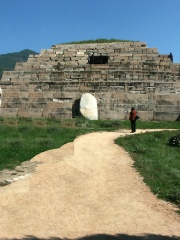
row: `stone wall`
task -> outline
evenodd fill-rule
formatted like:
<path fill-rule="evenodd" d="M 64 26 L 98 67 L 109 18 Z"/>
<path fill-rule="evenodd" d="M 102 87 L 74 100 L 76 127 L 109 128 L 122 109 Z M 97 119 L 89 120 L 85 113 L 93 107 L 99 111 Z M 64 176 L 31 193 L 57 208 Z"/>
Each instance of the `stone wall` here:
<path fill-rule="evenodd" d="M 1 99 L 0 116 L 7 116 L 40 117 L 71 118 L 74 116 L 73 107 L 76 101 L 85 93 L 91 93 L 97 99 L 98 107 L 98 115 L 100 119 L 127 119 L 129 115 L 125 113 L 134 105 L 142 119 L 147 120 L 177 120 L 180 114 L 180 64 L 172 63 L 168 55 L 163 54 L 159 54 L 157 48 L 148 48 L 145 42 L 117 42 L 115 43 L 74 44 L 63 44 L 53 45 L 51 49 L 41 50 L 41 53 L 36 55 L 30 55 L 26 63 L 16 63 L 14 71 L 4 71 L 0 84 L 2 90 Z M 88 60 L 93 52 L 95 56 L 108 56 L 108 63 L 104 64 L 89 64 Z"/>

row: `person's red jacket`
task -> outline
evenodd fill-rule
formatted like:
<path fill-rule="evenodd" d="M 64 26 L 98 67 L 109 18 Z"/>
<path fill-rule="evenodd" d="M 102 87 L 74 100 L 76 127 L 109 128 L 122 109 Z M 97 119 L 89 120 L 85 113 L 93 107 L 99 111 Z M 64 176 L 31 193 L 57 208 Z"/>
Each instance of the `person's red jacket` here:
<path fill-rule="evenodd" d="M 129 120 L 135 120 L 136 118 L 137 113 L 135 109 L 133 110 L 131 110 L 129 118 Z"/>

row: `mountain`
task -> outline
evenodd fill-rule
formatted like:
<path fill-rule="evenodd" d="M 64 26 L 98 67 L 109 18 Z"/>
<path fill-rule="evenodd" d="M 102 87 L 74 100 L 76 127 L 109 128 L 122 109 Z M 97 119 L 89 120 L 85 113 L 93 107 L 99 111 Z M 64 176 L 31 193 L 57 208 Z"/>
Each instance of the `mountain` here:
<path fill-rule="evenodd" d="M 1 78 L 4 70 L 5 71 L 9 71 L 14 70 L 15 64 L 18 62 L 26 62 L 30 54 L 37 54 L 37 53 L 31 50 L 27 49 L 23 50 L 19 52 L 10 53 L 4 54 L 0 54 L 0 80 Z"/>

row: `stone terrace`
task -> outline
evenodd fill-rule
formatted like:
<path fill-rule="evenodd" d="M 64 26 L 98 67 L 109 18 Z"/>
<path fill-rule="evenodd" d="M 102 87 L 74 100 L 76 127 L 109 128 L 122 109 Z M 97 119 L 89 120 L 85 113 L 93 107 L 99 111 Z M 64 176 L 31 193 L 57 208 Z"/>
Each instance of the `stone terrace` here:
<path fill-rule="evenodd" d="M 14 117 L 18 116 L 25 117 L 42 117 L 71 118 L 78 115 L 78 101 L 81 97 L 83 93 L 90 93 L 96 97 L 98 105 L 98 114 L 100 119 L 127 119 L 129 115 L 125 113 L 134 105 L 143 120 L 176 120 L 180 118 L 180 64 L 172 63 L 170 58 L 165 54 L 159 54 L 157 48 L 148 48 L 145 42 L 114 42 L 112 43 L 74 44 L 61 44 L 53 45 L 50 49 L 42 50 L 40 54 L 34 55 L 30 55 L 27 62 L 16 64 L 14 71 L 4 71 L 0 84 L 2 90 L 1 99 L 0 115 Z M 108 56 L 108 63 L 104 64 L 89 64 L 88 60 L 93 52 L 95 56 Z"/>

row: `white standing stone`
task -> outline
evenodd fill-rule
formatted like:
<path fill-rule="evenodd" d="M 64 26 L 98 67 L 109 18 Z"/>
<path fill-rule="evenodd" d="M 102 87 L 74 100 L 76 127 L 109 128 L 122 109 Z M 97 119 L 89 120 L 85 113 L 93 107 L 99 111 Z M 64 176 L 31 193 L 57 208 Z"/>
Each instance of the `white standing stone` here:
<path fill-rule="evenodd" d="M 97 102 L 96 98 L 92 95 L 88 93 L 86 93 L 82 95 L 80 102 L 80 111 L 82 115 L 86 118 L 90 119 L 91 120 L 97 120 L 98 118 Z"/>

